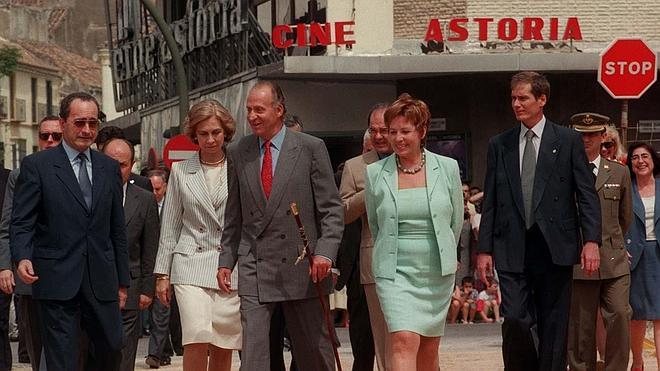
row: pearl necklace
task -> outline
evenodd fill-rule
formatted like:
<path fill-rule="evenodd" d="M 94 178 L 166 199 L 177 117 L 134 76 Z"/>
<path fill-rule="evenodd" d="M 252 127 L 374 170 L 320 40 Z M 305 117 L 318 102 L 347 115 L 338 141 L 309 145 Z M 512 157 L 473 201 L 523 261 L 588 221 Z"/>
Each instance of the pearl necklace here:
<path fill-rule="evenodd" d="M 396 160 L 397 168 L 406 174 L 415 174 L 421 170 L 424 167 L 425 163 L 425 152 L 422 152 L 421 162 L 416 166 L 412 168 L 404 168 L 400 163 L 400 161 L 398 155 L 395 156 Z"/>
<path fill-rule="evenodd" d="M 223 164 L 226 159 L 226 157 L 224 154 L 223 156 L 219 161 L 213 162 L 209 162 L 203 161 L 200 157 L 200 160 L 201 164 L 209 166 L 218 166 L 222 164 Z"/>

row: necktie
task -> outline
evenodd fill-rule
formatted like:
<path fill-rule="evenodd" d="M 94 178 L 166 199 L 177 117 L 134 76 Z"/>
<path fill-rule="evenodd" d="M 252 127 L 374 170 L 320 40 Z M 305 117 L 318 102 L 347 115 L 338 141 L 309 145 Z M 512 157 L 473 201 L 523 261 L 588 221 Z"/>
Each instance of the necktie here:
<path fill-rule="evenodd" d="M 270 146 L 271 142 L 268 140 L 263 144 L 264 150 L 263 161 L 261 171 L 261 179 L 264 192 L 267 200 L 270 196 L 272 185 L 272 156 Z"/>
<path fill-rule="evenodd" d="M 594 183 L 595 183 L 597 176 L 594 171 L 596 169 L 596 165 L 595 164 L 590 162 L 589 164 L 589 168 L 593 176 Z"/>
<path fill-rule="evenodd" d="M 532 209 L 534 180 L 535 176 L 536 158 L 536 151 L 532 140 L 535 135 L 533 131 L 530 128 L 525 134 L 526 141 L 522 161 L 521 182 L 527 229 L 531 228 L 535 221 Z"/>
<path fill-rule="evenodd" d="M 78 156 L 80 163 L 80 167 L 78 179 L 81 190 L 86 204 L 89 211 L 91 209 L 92 199 L 92 186 L 89 177 L 86 164 L 87 161 L 87 157 L 85 153 L 81 152 Z"/>

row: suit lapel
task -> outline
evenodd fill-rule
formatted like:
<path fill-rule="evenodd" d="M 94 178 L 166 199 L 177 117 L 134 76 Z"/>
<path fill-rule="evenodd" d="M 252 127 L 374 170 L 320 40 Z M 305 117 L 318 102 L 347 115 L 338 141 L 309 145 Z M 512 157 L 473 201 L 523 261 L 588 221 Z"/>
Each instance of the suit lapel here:
<path fill-rule="evenodd" d="M 295 167 L 302 148 L 298 140 L 293 132 L 287 130 L 284 139 L 276 165 L 270 197 L 267 201 L 264 220 L 268 222 L 280 204 L 282 198 L 289 183 L 291 176 L 294 172 Z M 260 180 L 260 176 L 256 179 Z"/>
<path fill-rule="evenodd" d="M 185 162 L 187 166 L 185 170 L 189 175 L 186 179 L 186 184 L 193 195 L 202 206 L 204 210 L 208 213 L 217 224 L 219 224 L 218 218 L 212 203 L 206 183 L 200 161 L 197 153 L 191 159 Z"/>
<path fill-rule="evenodd" d="M 101 198 L 104 197 L 104 193 L 105 183 L 107 179 L 106 171 L 99 157 L 100 155 L 97 151 L 90 151 L 92 160 L 92 180 L 93 178 L 92 187 L 92 210 L 95 210 L 96 206 Z"/>
<path fill-rule="evenodd" d="M 637 218 L 641 221 L 642 224 L 645 224 L 645 209 L 638 190 L 638 187 L 635 181 L 632 182 L 633 190 L 633 212 Z M 657 183 L 656 188 L 657 190 Z"/>
<path fill-rule="evenodd" d="M 65 186 L 83 208 L 87 211 L 87 207 L 78 181 L 68 158 L 61 143 L 59 146 L 59 151 L 56 159 L 53 165 L 56 169 L 55 174 L 63 183 Z"/>
<path fill-rule="evenodd" d="M 379 160 L 379 158 L 378 153 L 374 150 L 373 150 L 363 154 L 363 159 L 364 161 L 367 165 L 375 162 Z"/>
<path fill-rule="evenodd" d="M 544 190 L 550 176 L 554 171 L 556 159 L 557 159 L 560 149 L 560 143 L 555 131 L 554 124 L 548 120 L 544 129 L 541 140 L 535 174 L 533 196 L 533 208 L 535 211 L 538 207 L 542 198 Z"/>
<path fill-rule="evenodd" d="M 426 178 L 428 194 L 428 199 L 431 200 L 432 196 L 441 174 L 440 168 L 440 164 L 436 157 L 432 155 L 425 149 L 426 155 Z"/>
<path fill-rule="evenodd" d="M 516 130 L 511 130 L 509 136 L 503 140 L 504 144 L 504 149 L 503 160 L 505 169 L 511 190 L 513 199 L 519 212 L 523 219 L 525 218 L 525 213 L 523 205 L 522 189 L 520 175 L 520 163 L 519 144 L 520 128 Z"/>
<path fill-rule="evenodd" d="M 657 178 L 655 181 L 655 194 L 654 215 L 654 225 L 656 230 L 657 230 L 658 222 L 660 219 L 660 213 L 659 215 L 660 207 L 660 182 Z"/>
<path fill-rule="evenodd" d="M 248 180 L 256 180 L 247 182 L 251 192 L 252 192 L 255 202 L 258 208 L 263 211 L 266 206 L 266 200 L 261 181 L 261 166 L 259 153 L 260 151 L 258 137 L 254 135 L 251 135 L 249 140 L 242 149 L 243 158 L 245 161 L 245 170 Z"/>
<path fill-rule="evenodd" d="M 600 190 L 607 182 L 610 178 L 612 174 L 611 175 L 611 170 L 609 165 L 608 165 L 606 160 L 603 158 L 601 158 L 601 162 L 599 168 L 598 174 L 596 178 L 596 182 L 595 185 L 596 191 L 600 191 Z"/>
<path fill-rule="evenodd" d="M 391 194 L 393 199 L 395 203 L 395 209 L 397 209 L 398 193 L 398 183 L 396 163 L 395 157 L 396 156 L 392 155 L 387 158 L 385 163 L 383 166 L 383 180 Z"/>
<path fill-rule="evenodd" d="M 127 185 L 126 194 L 124 202 L 124 207 L 125 225 L 128 226 L 136 212 L 138 207 L 138 197 L 132 184 L 128 183 Z"/>

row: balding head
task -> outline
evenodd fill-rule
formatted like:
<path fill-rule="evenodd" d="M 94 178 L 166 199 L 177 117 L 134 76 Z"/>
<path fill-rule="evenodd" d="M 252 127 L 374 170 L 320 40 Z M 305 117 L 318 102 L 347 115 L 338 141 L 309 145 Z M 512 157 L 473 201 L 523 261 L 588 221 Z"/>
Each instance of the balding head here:
<path fill-rule="evenodd" d="M 105 144 L 103 151 L 105 154 L 119 162 L 123 185 L 126 184 L 129 178 L 134 162 L 134 151 L 131 143 L 124 139 L 112 139 Z"/>

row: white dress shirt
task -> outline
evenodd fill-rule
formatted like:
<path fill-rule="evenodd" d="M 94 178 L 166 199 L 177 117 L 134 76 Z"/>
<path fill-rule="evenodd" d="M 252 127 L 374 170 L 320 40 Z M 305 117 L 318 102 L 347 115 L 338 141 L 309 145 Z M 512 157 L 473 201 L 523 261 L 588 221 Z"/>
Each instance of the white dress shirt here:
<path fill-rule="evenodd" d="M 543 115 L 540 121 L 535 125 L 531 128 L 535 135 L 532 139 L 532 142 L 534 146 L 536 155 L 536 159 L 538 162 L 538 157 L 540 146 L 540 144 L 544 128 L 545 128 L 546 120 L 545 116 Z M 525 125 L 521 123 L 520 126 L 521 127 L 519 137 L 519 169 L 522 174 L 522 166 L 523 156 L 525 148 L 526 140 L 525 134 L 527 133 L 528 129 Z"/>

